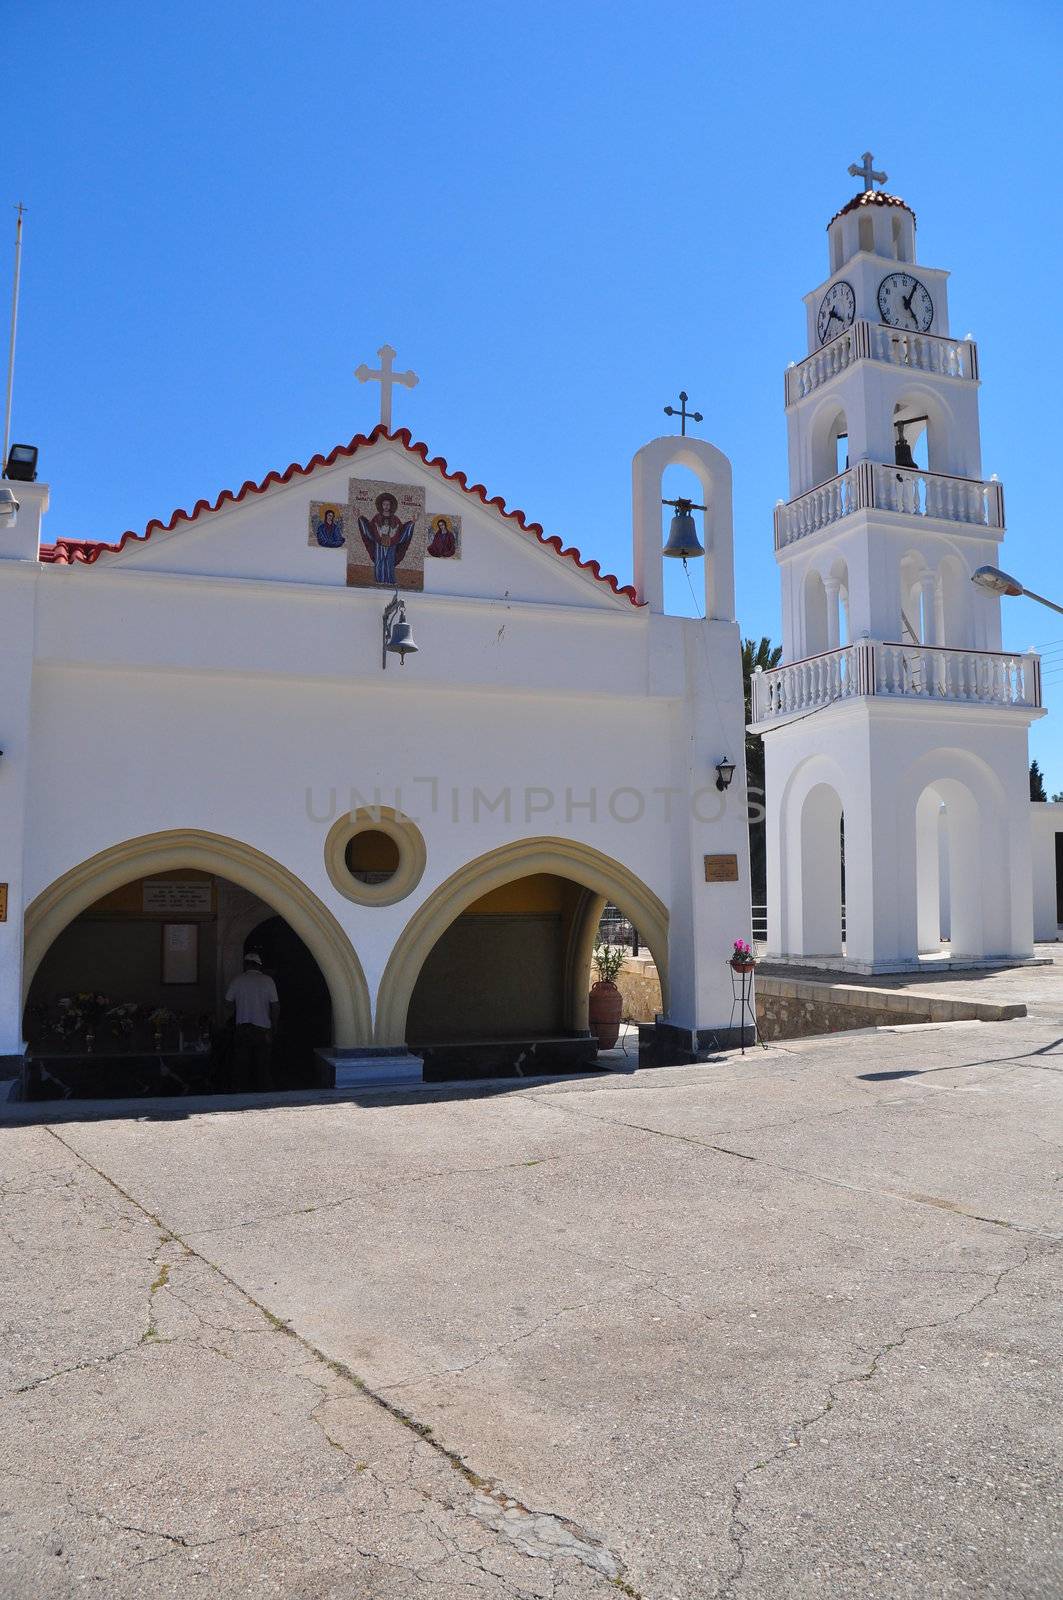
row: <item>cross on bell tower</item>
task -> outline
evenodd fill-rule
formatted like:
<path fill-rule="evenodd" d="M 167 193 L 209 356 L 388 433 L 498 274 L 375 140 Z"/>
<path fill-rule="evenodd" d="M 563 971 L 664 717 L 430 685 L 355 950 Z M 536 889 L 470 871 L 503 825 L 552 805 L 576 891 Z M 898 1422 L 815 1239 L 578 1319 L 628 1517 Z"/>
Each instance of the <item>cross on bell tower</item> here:
<path fill-rule="evenodd" d="M 871 191 L 875 182 L 883 184 L 888 180 L 888 174 L 884 171 L 876 171 L 873 166 L 873 157 L 871 152 L 864 152 L 861 164 L 852 163 L 848 168 L 849 174 L 855 177 L 862 177 L 865 192 Z"/>

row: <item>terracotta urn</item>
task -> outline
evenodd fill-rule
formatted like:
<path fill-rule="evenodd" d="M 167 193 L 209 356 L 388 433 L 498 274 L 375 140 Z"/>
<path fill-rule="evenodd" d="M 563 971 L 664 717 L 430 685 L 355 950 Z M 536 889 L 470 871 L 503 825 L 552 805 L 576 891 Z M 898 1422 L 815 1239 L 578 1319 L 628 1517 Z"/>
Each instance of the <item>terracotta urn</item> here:
<path fill-rule="evenodd" d="M 589 996 L 589 1028 L 597 1037 L 599 1049 L 612 1049 L 616 1044 L 619 1036 L 623 999 L 621 992 L 615 984 L 607 980 L 599 980 L 592 985 Z"/>

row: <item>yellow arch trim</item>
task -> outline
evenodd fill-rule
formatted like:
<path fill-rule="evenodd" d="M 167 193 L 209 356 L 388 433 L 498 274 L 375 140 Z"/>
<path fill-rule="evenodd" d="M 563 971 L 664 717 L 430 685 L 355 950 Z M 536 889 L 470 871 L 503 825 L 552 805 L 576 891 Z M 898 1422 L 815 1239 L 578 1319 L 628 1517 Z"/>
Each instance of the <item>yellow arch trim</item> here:
<path fill-rule="evenodd" d="M 66 872 L 33 900 L 25 914 L 24 998 L 44 955 L 64 927 L 99 898 L 136 878 L 166 872 L 193 869 L 215 872 L 257 895 L 288 921 L 316 959 L 329 989 L 333 1012 L 334 1043 L 342 1047 L 366 1046 L 372 1042 L 371 1006 L 367 983 L 357 955 L 341 925 L 323 903 L 296 876 L 271 857 L 235 839 L 195 829 L 160 832 L 126 840 L 95 855 Z"/>
<path fill-rule="evenodd" d="M 650 948 L 660 975 L 665 1007 L 668 993 L 668 910 L 662 901 L 626 867 L 587 845 L 565 839 L 542 837 L 518 840 L 469 862 L 441 884 L 414 913 L 393 949 L 382 978 L 377 1003 L 376 1044 L 392 1046 L 404 1044 L 409 1005 L 422 966 L 443 932 L 469 905 L 489 891 L 533 873 L 552 874 L 575 881 L 595 895 L 614 901 L 633 921 Z M 594 936 L 585 922 L 581 942 L 588 955 Z"/>

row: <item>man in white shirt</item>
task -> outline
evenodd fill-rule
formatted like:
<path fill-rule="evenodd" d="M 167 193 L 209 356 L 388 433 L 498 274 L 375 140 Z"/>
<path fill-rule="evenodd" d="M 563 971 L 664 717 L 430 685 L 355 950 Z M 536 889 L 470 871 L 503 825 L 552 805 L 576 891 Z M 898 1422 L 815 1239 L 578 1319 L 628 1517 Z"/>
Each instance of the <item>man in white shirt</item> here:
<path fill-rule="evenodd" d="M 234 1075 L 238 1088 L 264 1091 L 270 1088 L 270 1062 L 273 1033 L 279 1013 L 279 998 L 274 980 L 263 972 L 261 958 L 257 953 L 249 952 L 244 955 L 244 971 L 229 984 L 225 999 L 235 1010 L 235 1034 Z"/>

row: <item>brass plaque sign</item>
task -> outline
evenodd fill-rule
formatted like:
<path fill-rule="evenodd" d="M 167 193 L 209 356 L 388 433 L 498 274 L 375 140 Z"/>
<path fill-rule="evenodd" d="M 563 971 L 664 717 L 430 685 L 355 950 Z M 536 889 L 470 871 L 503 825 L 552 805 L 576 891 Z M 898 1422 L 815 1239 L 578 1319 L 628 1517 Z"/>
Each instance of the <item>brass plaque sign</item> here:
<path fill-rule="evenodd" d="M 8 883 L 0 883 L 0 923 L 6 922 L 7 918 L 8 898 Z"/>
<path fill-rule="evenodd" d="M 736 854 L 721 854 L 719 855 L 706 855 L 704 859 L 705 881 L 709 883 L 737 882 L 739 878 L 738 861 Z"/>

